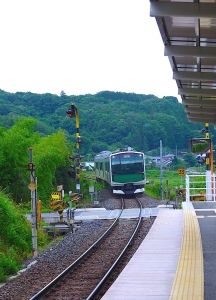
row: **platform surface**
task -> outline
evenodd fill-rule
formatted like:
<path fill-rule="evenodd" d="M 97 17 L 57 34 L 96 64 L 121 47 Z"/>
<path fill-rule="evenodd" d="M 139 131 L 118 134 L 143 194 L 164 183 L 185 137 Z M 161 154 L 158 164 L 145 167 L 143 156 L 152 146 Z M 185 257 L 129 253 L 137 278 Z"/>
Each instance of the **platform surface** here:
<path fill-rule="evenodd" d="M 165 300 L 169 299 L 175 277 L 179 259 L 183 233 L 184 219 L 183 210 L 170 210 L 160 210 L 156 219 L 148 234 L 128 264 L 114 283 L 102 298 L 102 300 L 141 300 L 145 299 L 154 300 Z"/>
<path fill-rule="evenodd" d="M 210 240 L 206 238 L 208 235 L 207 229 L 210 223 L 207 219 L 202 225 L 203 216 L 197 216 L 198 214 L 209 216 L 216 222 L 216 215 L 211 204 L 207 204 L 208 209 L 194 209 L 193 203 L 183 203 L 182 210 L 160 210 L 154 223 L 148 234 L 132 258 L 117 279 L 102 298 L 102 300 L 194 300 L 213 300 L 212 294 L 215 294 L 215 289 L 211 290 L 209 286 L 205 283 L 205 299 L 204 296 L 204 273 L 203 250 L 203 241 L 210 243 Z M 212 287 L 215 287 L 214 280 L 209 278 L 209 273 L 212 273 L 211 265 L 205 261 L 205 279 L 208 277 Z M 204 250 L 204 257 L 210 261 L 209 254 L 215 254 L 216 250 L 208 251 L 205 245 Z M 215 244 L 213 237 L 211 237 L 211 245 Z M 216 256 L 212 255 L 212 260 Z"/>

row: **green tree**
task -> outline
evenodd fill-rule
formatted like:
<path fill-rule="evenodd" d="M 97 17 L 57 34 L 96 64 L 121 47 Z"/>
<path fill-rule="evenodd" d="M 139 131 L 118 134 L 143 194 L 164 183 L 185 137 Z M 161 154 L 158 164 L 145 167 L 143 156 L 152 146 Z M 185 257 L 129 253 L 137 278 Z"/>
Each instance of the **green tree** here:
<path fill-rule="evenodd" d="M 37 123 L 37 121 L 31 118 L 22 119 L 18 118 L 14 125 L 7 130 L 2 130 L 1 133 L 0 156 L 0 162 L 1 170 L 0 174 L 1 186 L 7 189 L 13 197 L 16 202 L 20 202 L 23 198 L 25 199 L 27 194 L 28 188 L 28 174 L 27 170 L 28 156 L 28 150 L 32 145 L 34 143 L 39 140 L 39 136 L 37 132 L 34 132 L 34 128 Z"/>
<path fill-rule="evenodd" d="M 175 155 L 172 161 L 172 165 L 175 166 L 177 166 L 179 163 L 179 161 L 177 157 Z"/>
<path fill-rule="evenodd" d="M 60 93 L 61 98 L 62 97 L 66 96 L 66 93 L 62 90 Z"/>
<path fill-rule="evenodd" d="M 69 163 L 69 156 L 71 155 L 69 147 L 68 148 L 65 134 L 60 130 L 55 134 L 50 135 L 41 139 L 37 144 L 33 145 L 33 155 L 36 168 L 36 175 L 38 178 L 38 193 L 40 198 L 44 204 L 48 204 L 50 200 L 50 196 L 51 192 L 55 190 L 53 184 L 63 184 L 63 182 L 57 183 L 55 176 L 57 173 L 61 177 L 60 173 L 64 170 L 66 171 L 67 164 Z"/>
<path fill-rule="evenodd" d="M 195 157 L 192 153 L 187 153 L 189 154 L 185 154 L 183 157 L 185 162 L 187 166 L 192 167 L 197 165 L 197 161 Z"/>

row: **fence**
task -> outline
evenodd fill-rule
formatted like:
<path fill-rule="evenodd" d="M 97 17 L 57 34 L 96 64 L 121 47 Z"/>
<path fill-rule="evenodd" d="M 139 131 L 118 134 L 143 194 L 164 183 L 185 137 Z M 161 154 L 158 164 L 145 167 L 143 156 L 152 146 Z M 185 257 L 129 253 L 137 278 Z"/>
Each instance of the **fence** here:
<path fill-rule="evenodd" d="M 210 171 L 206 171 L 206 174 L 200 174 L 186 175 L 186 202 L 195 201 L 216 201 L 215 183 L 215 179 L 216 175 L 211 173 Z"/>

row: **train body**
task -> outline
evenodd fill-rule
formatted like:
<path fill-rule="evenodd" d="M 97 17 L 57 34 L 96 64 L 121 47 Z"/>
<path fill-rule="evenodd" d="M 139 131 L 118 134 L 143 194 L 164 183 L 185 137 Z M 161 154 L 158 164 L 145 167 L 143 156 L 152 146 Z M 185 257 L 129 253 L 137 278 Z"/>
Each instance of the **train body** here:
<path fill-rule="evenodd" d="M 131 150 L 133 149 L 129 147 L 127 148 L 121 148 L 114 152 L 104 151 L 95 156 L 95 160 L 96 180 L 104 182 L 110 186 L 114 194 L 127 194 L 144 193 L 144 186 L 146 183 L 145 164 L 144 153 Z"/>

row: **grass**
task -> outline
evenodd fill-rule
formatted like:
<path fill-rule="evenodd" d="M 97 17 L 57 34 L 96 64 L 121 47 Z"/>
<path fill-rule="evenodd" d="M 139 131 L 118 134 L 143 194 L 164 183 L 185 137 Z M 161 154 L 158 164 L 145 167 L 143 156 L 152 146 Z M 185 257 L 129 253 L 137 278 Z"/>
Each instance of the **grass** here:
<path fill-rule="evenodd" d="M 163 169 L 162 178 L 160 175 L 160 170 L 146 170 L 146 177 L 148 182 L 149 182 L 145 187 L 145 192 L 149 195 L 156 198 L 156 199 L 160 199 L 161 195 L 161 181 L 164 194 L 164 198 L 166 199 L 173 200 L 176 198 L 176 188 L 180 188 L 181 185 L 183 189 L 184 187 L 185 189 L 185 176 L 180 176 L 178 175 L 178 171 L 164 171 Z"/>

